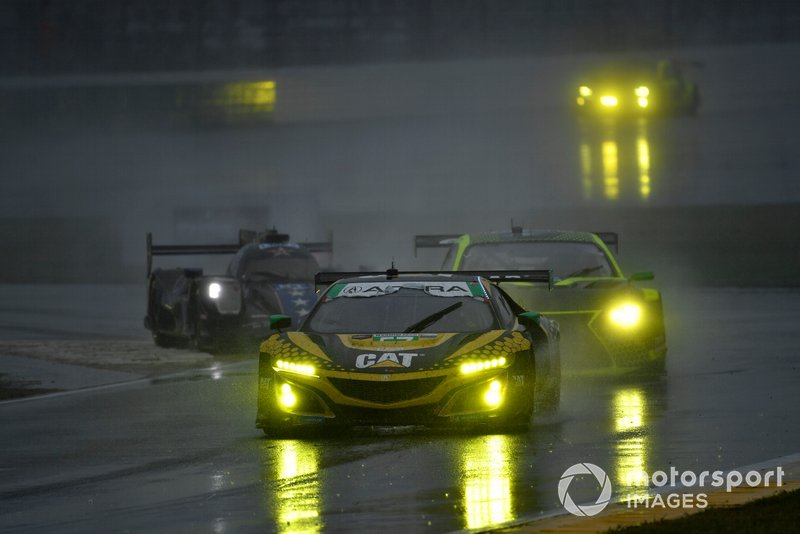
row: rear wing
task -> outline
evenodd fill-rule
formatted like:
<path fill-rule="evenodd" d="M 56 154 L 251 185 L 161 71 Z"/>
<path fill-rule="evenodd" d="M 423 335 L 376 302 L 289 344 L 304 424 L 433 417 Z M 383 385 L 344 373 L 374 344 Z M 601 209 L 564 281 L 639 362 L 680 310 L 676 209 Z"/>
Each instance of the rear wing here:
<path fill-rule="evenodd" d="M 614 254 L 619 254 L 619 235 L 615 232 L 592 232 L 600 238 L 607 247 L 613 250 Z"/>
<path fill-rule="evenodd" d="M 315 275 L 315 285 L 317 290 L 327 287 L 341 279 L 360 277 L 383 277 L 387 280 L 395 279 L 400 275 L 430 275 L 469 276 L 483 277 L 497 284 L 517 282 L 536 283 L 547 283 L 549 290 L 553 287 L 552 270 L 529 270 L 525 271 L 507 270 L 446 271 L 399 271 L 395 269 L 390 269 L 386 271 L 366 272 L 320 272 Z"/>
<path fill-rule="evenodd" d="M 207 244 L 185 245 L 154 245 L 152 235 L 149 231 L 146 235 L 146 251 L 147 277 L 152 273 L 153 256 L 164 255 L 231 255 L 236 253 L 244 246 L 250 243 L 289 243 L 289 234 L 279 234 L 273 230 L 265 232 L 259 232 L 241 229 L 239 233 L 239 242 L 235 244 Z M 332 240 L 325 242 L 317 242 L 297 243 L 311 252 L 332 253 L 333 249 Z"/>
<path fill-rule="evenodd" d="M 414 235 L 414 256 L 416 257 L 419 248 L 430 248 L 449 247 L 455 239 L 459 238 L 462 234 L 435 234 L 431 235 Z"/>

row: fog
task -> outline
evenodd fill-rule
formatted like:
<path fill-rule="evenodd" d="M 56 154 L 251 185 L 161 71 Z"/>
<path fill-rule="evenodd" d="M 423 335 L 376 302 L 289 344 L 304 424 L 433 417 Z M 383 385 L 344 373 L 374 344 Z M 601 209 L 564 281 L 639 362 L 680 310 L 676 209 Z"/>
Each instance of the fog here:
<path fill-rule="evenodd" d="M 762 44 L 663 50 L 638 55 L 652 59 L 675 58 L 687 65 L 685 75 L 699 84 L 703 100 L 698 116 L 598 121 L 579 120 L 572 111 L 573 82 L 582 71 L 617 54 L 576 54 L 522 58 L 307 67 L 183 74 L 181 80 L 275 80 L 278 95 L 270 122 L 244 125 L 195 124 L 135 109 L 113 114 L 88 106 L 79 113 L 36 113 L 7 120 L 2 145 L 3 278 L 7 281 L 135 281 L 144 277 L 144 234 L 153 231 L 155 243 L 232 242 L 239 227 L 278 228 L 300 241 L 334 239 L 334 255 L 322 260 L 337 269 L 386 268 L 394 260 L 400 268 L 436 268 L 442 256 L 435 250 L 413 256 L 414 234 L 507 230 L 512 219 L 524 227 L 619 231 L 625 269 L 650 268 L 675 280 L 720 285 L 795 285 L 791 264 L 797 260 L 798 241 L 792 231 L 800 189 L 798 182 L 797 80 L 792 68 L 800 59 L 800 45 Z M 149 83 L 147 74 L 4 81 L 6 91 L 35 84 L 57 99 L 64 87 L 123 87 Z M 179 263 L 222 270 L 224 259 L 180 258 Z M 612 145 L 614 162 L 604 160 L 603 149 Z"/>

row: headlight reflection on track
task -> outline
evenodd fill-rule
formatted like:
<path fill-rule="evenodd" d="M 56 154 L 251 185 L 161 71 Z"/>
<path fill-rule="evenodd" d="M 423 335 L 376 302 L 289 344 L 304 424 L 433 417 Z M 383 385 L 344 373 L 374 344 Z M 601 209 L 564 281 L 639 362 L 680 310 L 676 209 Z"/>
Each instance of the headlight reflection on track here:
<path fill-rule="evenodd" d="M 466 528 L 473 529 L 513 520 L 511 488 L 510 439 L 507 435 L 492 435 L 476 438 L 465 443 L 463 460 L 464 504 Z"/>
<path fill-rule="evenodd" d="M 613 418 L 615 426 L 614 430 L 619 436 L 615 445 L 617 456 L 616 464 L 617 484 L 627 489 L 622 494 L 647 495 L 648 482 L 646 472 L 645 396 L 643 391 L 639 389 L 626 389 L 615 392 L 613 403 Z"/>
<path fill-rule="evenodd" d="M 313 445 L 299 440 L 280 440 L 273 443 L 278 476 L 265 481 L 270 486 L 276 477 L 278 484 L 274 495 L 275 501 L 278 532 L 293 533 L 299 532 L 312 533 L 321 531 L 320 511 L 319 482 L 317 474 L 319 468 L 318 451 Z"/>

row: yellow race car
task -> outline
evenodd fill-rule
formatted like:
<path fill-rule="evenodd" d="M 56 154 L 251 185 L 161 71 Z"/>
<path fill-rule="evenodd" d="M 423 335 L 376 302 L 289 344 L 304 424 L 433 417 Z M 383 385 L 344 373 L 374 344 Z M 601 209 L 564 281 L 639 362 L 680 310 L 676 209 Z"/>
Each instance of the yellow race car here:
<path fill-rule="evenodd" d="M 577 84 L 575 96 L 576 109 L 581 113 L 614 116 L 622 114 L 649 115 L 658 114 L 682 114 L 695 115 L 700 104 L 700 94 L 698 84 L 684 77 L 678 63 L 668 60 L 656 62 L 644 61 L 628 61 L 612 63 L 602 66 L 584 75 Z"/>
<path fill-rule="evenodd" d="M 271 325 L 280 331 L 262 343 L 259 362 L 257 426 L 270 436 L 303 427 L 345 427 L 359 425 L 412 425 L 447 426 L 482 425 L 501 430 L 527 428 L 535 406 L 544 411 L 556 410 L 560 397 L 560 362 L 558 324 L 541 315 L 523 310 L 489 279 L 502 282 L 506 277 L 548 283 L 549 272 L 400 273 L 392 269 L 384 273 L 319 273 L 316 283 L 328 286 L 296 331 L 285 331 L 292 324 L 289 316 L 273 315 Z"/>

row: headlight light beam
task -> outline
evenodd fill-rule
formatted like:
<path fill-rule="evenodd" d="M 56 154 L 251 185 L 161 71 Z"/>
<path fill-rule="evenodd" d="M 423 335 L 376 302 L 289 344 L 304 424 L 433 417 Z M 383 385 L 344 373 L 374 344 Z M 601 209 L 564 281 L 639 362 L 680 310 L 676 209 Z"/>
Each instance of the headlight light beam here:
<path fill-rule="evenodd" d="M 289 362 L 282 360 L 277 360 L 274 367 L 281 371 L 285 371 L 308 376 L 316 376 L 316 370 L 314 366 L 308 364 Z"/>
<path fill-rule="evenodd" d="M 461 363 L 460 370 L 462 374 L 469 374 L 485 370 L 504 366 L 507 362 L 506 357 L 500 357 L 491 359 L 476 361 L 469 361 L 462 364 Z"/>
<path fill-rule="evenodd" d="M 281 385 L 279 399 L 282 405 L 290 408 L 294 406 L 297 402 L 297 398 L 289 384 L 285 383 Z"/>
<path fill-rule="evenodd" d="M 490 382 L 488 390 L 484 393 L 484 401 L 487 405 L 492 406 L 498 406 L 502 401 L 502 384 L 498 380 L 494 380 Z"/>
<path fill-rule="evenodd" d="M 219 298 L 222 288 L 221 284 L 215 282 L 211 282 L 208 286 L 207 290 L 209 298 L 214 299 Z"/>
<path fill-rule="evenodd" d="M 618 326 L 625 328 L 630 328 L 636 326 L 641 320 L 642 312 L 641 305 L 634 303 L 625 303 L 612 308 L 609 314 L 611 321 Z"/>

